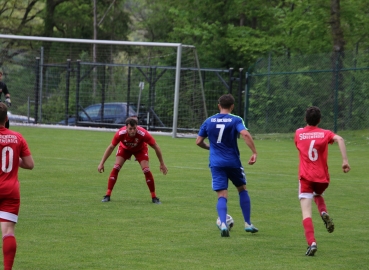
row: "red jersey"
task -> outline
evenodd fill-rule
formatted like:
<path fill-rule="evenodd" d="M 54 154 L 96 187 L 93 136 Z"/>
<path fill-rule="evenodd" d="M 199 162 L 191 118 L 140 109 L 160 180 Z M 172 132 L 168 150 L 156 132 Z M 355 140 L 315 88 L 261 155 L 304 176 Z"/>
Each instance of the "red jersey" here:
<path fill-rule="evenodd" d="M 145 129 L 139 126 L 137 126 L 137 131 L 135 136 L 134 137 L 130 137 L 126 129 L 126 126 L 123 127 L 117 131 L 112 140 L 112 143 L 115 147 L 119 142 L 121 146 L 121 147 L 128 150 L 132 152 L 137 152 L 143 149 L 148 144 L 151 146 L 155 145 L 156 141 L 155 140 L 149 132 Z"/>
<path fill-rule="evenodd" d="M 330 179 L 327 162 L 328 152 L 328 144 L 332 144 L 334 142 L 333 138 L 335 135 L 332 131 L 326 130 L 313 126 L 306 126 L 305 128 L 301 128 L 296 130 L 294 142 L 299 152 L 299 179 L 303 179 L 308 181 L 325 183 L 329 183 Z"/>
<path fill-rule="evenodd" d="M 10 194 L 14 194 L 14 190 L 16 189 L 17 196 L 19 199 L 19 184 L 18 180 L 19 158 L 32 155 L 28 147 L 27 143 L 21 134 L 5 128 L 6 127 L 0 127 L 0 143 L 1 159 L 0 182 L 0 196 L 5 197 Z"/>

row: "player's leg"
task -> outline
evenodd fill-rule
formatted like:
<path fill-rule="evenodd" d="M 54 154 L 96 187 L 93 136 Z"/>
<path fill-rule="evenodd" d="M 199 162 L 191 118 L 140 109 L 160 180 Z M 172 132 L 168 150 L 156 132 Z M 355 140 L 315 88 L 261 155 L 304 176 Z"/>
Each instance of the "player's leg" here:
<path fill-rule="evenodd" d="M 147 160 L 140 160 L 139 162 L 143 173 L 145 178 L 146 183 L 151 195 L 152 201 L 154 203 L 159 204 L 161 203 L 159 199 L 156 195 L 155 182 L 153 175 L 151 172 L 149 165 L 149 161 Z M 136 155 L 136 159 L 139 160 L 139 159 Z"/>
<path fill-rule="evenodd" d="M 220 224 L 221 236 L 224 237 L 229 237 L 229 229 L 227 226 L 226 220 L 227 214 L 228 182 L 227 174 L 224 168 L 216 167 L 211 167 L 212 181 L 212 187 L 215 192 L 216 190 L 218 200 L 217 201 L 216 207 L 218 215 L 221 225 Z"/>
<path fill-rule="evenodd" d="M 312 183 L 308 181 L 300 180 L 299 187 L 299 196 L 300 204 L 302 212 L 303 225 L 305 237 L 308 244 L 308 248 L 305 255 L 309 256 L 313 256 L 317 250 L 316 239 L 315 239 L 313 222 L 312 219 L 312 208 L 313 194 Z"/>
<path fill-rule="evenodd" d="M 315 183 L 314 188 L 314 200 L 317 206 L 322 219 L 328 232 L 331 233 L 334 231 L 334 225 L 333 220 L 328 213 L 324 198 L 323 199 L 324 192 L 328 186 L 330 184 L 326 183 Z"/>
<path fill-rule="evenodd" d="M 15 235 L 15 225 L 18 220 L 18 215 L 20 204 L 20 199 L 12 199 L 10 200 L 2 201 L 0 205 L 0 218 L 2 237 L 2 243 L 3 259 L 4 269 L 12 269 L 17 249 L 17 245 Z"/>
<path fill-rule="evenodd" d="M 111 194 L 115 185 L 121 168 L 125 162 L 126 160 L 130 158 L 132 154 L 130 152 L 126 151 L 120 146 L 119 145 L 116 156 L 115 163 L 110 173 L 108 180 L 107 189 L 106 194 L 102 200 L 102 202 L 106 202 L 110 201 Z"/>
<path fill-rule="evenodd" d="M 258 232 L 258 229 L 252 224 L 251 219 L 251 200 L 248 193 L 246 185 L 246 178 L 243 167 L 239 167 L 241 168 L 233 168 L 228 172 L 228 176 L 229 178 L 232 182 L 235 187 L 236 187 L 239 194 L 239 202 L 242 213 L 244 218 L 245 226 L 245 231 L 248 232 L 254 233 Z"/>
<path fill-rule="evenodd" d="M 1 219 L 0 220 L 1 224 L 2 236 L 2 242 L 3 258 L 4 270 L 11 269 L 13 265 L 16 253 L 17 246 L 15 237 L 14 232 L 15 223 Z"/>
<path fill-rule="evenodd" d="M 146 146 L 140 152 L 134 153 L 136 159 L 139 163 L 140 165 L 145 178 L 146 183 L 151 195 L 152 202 L 156 204 L 161 204 L 160 200 L 156 195 L 155 181 L 152 173 L 150 169 L 149 162 L 148 147 Z"/>

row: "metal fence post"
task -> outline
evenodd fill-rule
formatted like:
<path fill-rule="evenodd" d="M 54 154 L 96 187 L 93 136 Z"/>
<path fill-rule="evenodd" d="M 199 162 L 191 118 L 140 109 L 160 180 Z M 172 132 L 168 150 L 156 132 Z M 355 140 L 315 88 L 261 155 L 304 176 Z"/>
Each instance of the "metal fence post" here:
<path fill-rule="evenodd" d="M 338 110 L 338 97 L 339 79 L 339 71 L 340 73 L 339 66 L 339 60 L 340 54 L 338 51 L 336 54 L 335 77 L 335 81 L 334 98 L 334 131 L 336 134 L 337 130 L 337 126 Z"/>
<path fill-rule="evenodd" d="M 78 121 L 78 118 L 79 102 L 80 87 L 81 75 L 81 60 L 77 60 L 77 70 L 76 87 L 76 98 L 75 119 L 75 123 L 79 122 Z M 68 119 L 66 119 L 66 125 L 68 125 Z"/>
<path fill-rule="evenodd" d="M 65 104 L 65 110 L 66 116 L 65 114 L 66 119 L 68 119 L 69 113 L 69 101 L 70 83 L 70 77 L 71 63 L 71 59 L 67 59 L 66 82 L 66 87 Z"/>
<path fill-rule="evenodd" d="M 39 102 L 39 81 L 40 75 L 39 77 L 40 69 L 40 57 L 36 57 L 35 70 L 35 106 L 35 124 L 39 123 L 38 122 L 38 118 Z"/>
<path fill-rule="evenodd" d="M 248 127 L 248 123 L 249 105 L 249 74 L 247 71 L 245 75 L 246 80 L 245 89 L 245 101 L 244 114 L 244 118 L 245 126 Z"/>
<path fill-rule="evenodd" d="M 232 89 L 233 77 L 233 73 L 234 69 L 233 68 L 229 68 L 229 78 L 228 93 L 231 94 L 232 94 Z"/>
<path fill-rule="evenodd" d="M 242 97 L 243 85 L 242 87 L 243 83 L 243 68 L 239 68 L 239 77 L 238 94 L 238 115 L 241 116 L 242 114 Z"/>

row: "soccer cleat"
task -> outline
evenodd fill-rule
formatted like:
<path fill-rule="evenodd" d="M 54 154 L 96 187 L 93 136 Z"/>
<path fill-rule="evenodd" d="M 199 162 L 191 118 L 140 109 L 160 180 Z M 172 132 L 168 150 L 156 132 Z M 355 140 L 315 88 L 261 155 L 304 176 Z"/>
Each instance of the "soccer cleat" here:
<path fill-rule="evenodd" d="M 109 195 L 105 195 L 103 199 L 102 198 L 102 202 L 109 202 L 110 200 L 110 196 Z"/>
<path fill-rule="evenodd" d="M 322 219 L 325 225 L 328 232 L 331 233 L 334 231 L 334 226 L 333 219 L 331 219 L 328 213 L 324 212 L 323 212 L 321 216 Z"/>
<path fill-rule="evenodd" d="M 226 224 L 225 226 L 225 223 L 222 223 L 220 227 L 221 233 L 221 237 L 227 237 L 231 236 L 229 234 L 229 230 Z"/>
<path fill-rule="evenodd" d="M 308 247 L 305 255 L 308 256 L 314 256 L 314 255 L 317 250 L 317 246 L 316 242 L 314 242 L 309 246 Z"/>
<path fill-rule="evenodd" d="M 154 197 L 153 199 L 152 197 L 152 203 L 158 204 L 162 204 L 161 203 L 158 197 Z"/>
<path fill-rule="evenodd" d="M 245 222 L 245 231 L 248 232 L 254 233 L 258 232 L 258 229 L 251 224 L 252 225 L 250 225 Z"/>

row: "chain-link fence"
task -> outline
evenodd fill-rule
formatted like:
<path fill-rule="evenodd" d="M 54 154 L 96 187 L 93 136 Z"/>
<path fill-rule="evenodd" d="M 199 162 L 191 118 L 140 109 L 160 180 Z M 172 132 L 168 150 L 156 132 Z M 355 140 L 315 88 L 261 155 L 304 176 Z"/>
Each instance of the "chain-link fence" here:
<path fill-rule="evenodd" d="M 41 47 L 37 50 L 28 48 L 9 48 L 4 41 L 0 47 L 0 60 L 1 68 L 4 73 L 4 80 L 7 84 L 12 97 L 13 105 L 10 109 L 13 114 L 23 115 L 32 117 L 37 124 L 49 124 L 106 127 L 118 128 L 123 125 L 127 116 L 138 115 L 140 124 L 150 129 L 172 132 L 175 110 L 178 109 L 177 122 L 177 130 L 185 132 L 196 132 L 207 116 L 218 112 L 217 103 L 218 96 L 243 86 L 237 81 L 244 80 L 244 76 L 235 77 L 232 69 L 225 70 L 217 69 L 199 69 L 195 60 L 194 51 L 187 47 L 182 48 L 182 53 L 178 107 L 175 106 L 176 65 L 177 61 L 176 52 L 173 48 L 137 48 L 131 49 L 100 45 L 97 47 L 98 57 L 94 63 L 90 49 L 84 43 L 80 46 L 52 42 L 51 46 Z M 243 111 L 242 104 L 238 102 L 239 114 Z M 33 48 L 38 44 L 33 44 Z"/>
<path fill-rule="evenodd" d="M 322 112 L 322 119 L 320 127 L 336 131 L 341 130 L 364 129 L 369 128 L 369 57 L 368 53 L 354 54 L 347 53 L 343 54 L 328 54 L 288 57 L 271 57 L 259 60 L 247 73 L 247 91 L 245 111 L 247 125 L 255 133 L 277 133 L 291 132 L 305 125 L 304 116 L 306 108 L 310 106 L 318 106 Z"/>
<path fill-rule="evenodd" d="M 8 43 L 0 43 L 0 68 L 5 75 L 3 79 L 11 93 L 12 105 L 10 110 L 13 115 L 27 116 L 19 119 L 34 118 L 36 123 L 47 124 L 120 127 L 127 115 L 139 114 L 140 124 L 156 130 L 171 131 L 174 111 L 176 54 L 162 48 L 137 51 L 136 47 L 129 49 L 98 45 L 96 62 L 92 61 L 91 48 L 84 44 L 80 46 L 54 43 L 47 50 L 35 49 L 37 44 L 25 44 L 12 42 Z M 178 111 L 178 131 L 196 132 L 201 124 L 208 116 L 218 113 L 217 100 L 222 94 L 232 93 L 236 100 L 234 114 L 242 116 L 252 133 L 272 133 L 293 132 L 296 128 L 304 126 L 304 113 L 307 107 L 314 105 L 320 107 L 323 116 L 321 127 L 333 130 L 364 129 L 369 128 L 369 53 L 328 54 L 263 58 L 248 69 L 221 69 L 201 68 L 200 73 L 192 55 L 191 51 L 183 56 L 180 83 Z M 95 104 L 100 104 L 103 114 L 97 112 Z M 120 103 L 119 107 L 113 107 L 113 103 Z"/>

